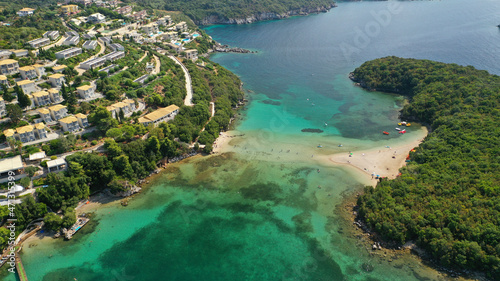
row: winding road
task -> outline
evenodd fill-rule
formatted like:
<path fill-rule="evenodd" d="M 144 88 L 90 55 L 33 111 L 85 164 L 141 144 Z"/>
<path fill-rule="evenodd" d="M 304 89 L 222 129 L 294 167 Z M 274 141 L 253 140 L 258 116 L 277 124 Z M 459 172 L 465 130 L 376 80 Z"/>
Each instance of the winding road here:
<path fill-rule="evenodd" d="M 184 72 L 186 79 L 186 92 L 187 94 L 185 98 L 184 103 L 187 106 L 192 106 L 194 105 L 192 101 L 193 95 L 192 86 L 191 77 L 189 73 L 187 68 L 175 57 L 171 55 L 170 54 L 169 58 L 173 60 L 176 64 L 180 65 Z"/>
<path fill-rule="evenodd" d="M 155 68 L 152 72 L 152 74 L 158 74 L 160 73 L 161 63 L 160 59 L 155 55 L 153 55 L 153 56 L 155 60 Z"/>
<path fill-rule="evenodd" d="M 99 40 L 97 40 L 98 45 L 99 43 L 100 48 L 99 52 L 95 55 L 90 57 L 89 59 L 85 60 L 86 61 L 95 58 L 99 57 L 99 56 L 105 52 L 106 48 L 106 46 Z M 81 75 L 87 70 L 80 68 L 81 63 L 74 68 L 78 73 L 78 75 Z"/>

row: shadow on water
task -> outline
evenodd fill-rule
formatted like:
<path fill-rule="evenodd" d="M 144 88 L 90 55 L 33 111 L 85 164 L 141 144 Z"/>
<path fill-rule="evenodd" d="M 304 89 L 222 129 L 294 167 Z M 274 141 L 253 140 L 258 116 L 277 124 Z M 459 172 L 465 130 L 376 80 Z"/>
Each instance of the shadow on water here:
<path fill-rule="evenodd" d="M 312 230 L 307 212 L 294 218 L 296 225 L 291 227 L 274 217 L 272 213 L 264 207 L 246 206 L 240 203 L 234 204 L 219 204 L 212 202 L 199 209 L 197 204 L 185 204 L 179 200 L 170 203 L 157 218 L 155 222 L 139 230 L 127 240 L 116 244 L 99 257 L 99 269 L 93 264 L 85 264 L 78 268 L 74 267 L 60 269 L 47 274 L 43 280 L 71 280 L 76 276 L 81 280 L 259 280 L 345 280 L 340 267 L 324 252 L 316 241 L 307 237 L 306 233 Z M 186 217 L 181 210 L 199 210 Z"/>

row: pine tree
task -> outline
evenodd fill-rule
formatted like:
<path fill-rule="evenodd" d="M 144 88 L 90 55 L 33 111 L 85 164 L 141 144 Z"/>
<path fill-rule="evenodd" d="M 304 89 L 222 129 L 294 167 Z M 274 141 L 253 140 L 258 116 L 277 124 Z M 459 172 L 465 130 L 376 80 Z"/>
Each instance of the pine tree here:
<path fill-rule="evenodd" d="M 15 88 L 15 90 L 17 94 L 18 99 L 18 103 L 21 108 L 25 108 L 30 106 L 32 104 L 30 98 L 19 88 L 20 87 L 16 85 Z"/>
<path fill-rule="evenodd" d="M 124 114 L 123 110 L 121 109 L 120 108 L 119 115 L 120 122 L 123 122 L 125 117 Z"/>
<path fill-rule="evenodd" d="M 64 98 L 64 100 L 66 104 L 68 99 L 67 90 L 65 84 L 66 83 L 62 83 L 61 91 L 62 95 L 63 100 Z"/>

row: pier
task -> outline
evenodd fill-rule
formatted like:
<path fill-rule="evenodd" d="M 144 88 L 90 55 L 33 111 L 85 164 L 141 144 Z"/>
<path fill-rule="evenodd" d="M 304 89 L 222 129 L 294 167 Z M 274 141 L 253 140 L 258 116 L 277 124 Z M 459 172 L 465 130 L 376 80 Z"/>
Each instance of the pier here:
<path fill-rule="evenodd" d="M 79 230 L 86 224 L 87 224 L 90 219 L 86 217 L 82 216 L 77 218 L 77 222 L 68 230 L 66 231 L 65 236 L 66 239 L 70 240 L 75 233 Z"/>
<path fill-rule="evenodd" d="M 16 255 L 16 269 L 19 276 L 19 279 L 22 281 L 28 281 L 27 275 L 26 273 L 20 257 L 17 253 Z"/>

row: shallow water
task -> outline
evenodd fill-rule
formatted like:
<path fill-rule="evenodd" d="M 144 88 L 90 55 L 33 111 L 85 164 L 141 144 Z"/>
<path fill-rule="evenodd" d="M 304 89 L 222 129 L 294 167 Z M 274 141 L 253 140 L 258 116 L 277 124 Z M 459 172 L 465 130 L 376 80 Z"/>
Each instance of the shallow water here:
<path fill-rule="evenodd" d="M 48 238 L 34 246 L 25 246 L 22 257 L 30 280 L 197 280 L 445 280 L 440 275 L 422 265 L 415 257 L 403 256 L 390 262 L 373 257 L 363 244 L 349 234 L 352 225 L 340 218 L 338 205 L 347 197 L 359 191 L 365 182 L 359 175 L 320 160 L 324 155 L 361 149 L 380 149 L 421 138 L 421 128 L 415 123 L 405 135 L 393 134 L 383 137 L 381 130 L 394 131 L 403 99 L 394 95 L 365 91 L 352 85 L 347 74 L 366 60 L 389 55 L 423 58 L 474 66 L 500 75 L 498 42 L 500 33 L 497 27 L 500 5 L 498 1 L 448 1 L 397 2 L 400 7 L 369 41 L 356 45 L 357 31 L 374 28 L 374 15 L 388 11 L 393 2 L 367 2 L 341 3 L 329 13 L 242 26 L 215 26 L 207 28 L 207 32 L 222 43 L 257 50 L 258 54 L 217 54 L 212 59 L 241 76 L 251 101 L 236 125 L 237 134 L 244 134 L 229 143 L 232 152 L 205 158 L 196 157 L 170 167 L 150 184 L 146 191 L 131 200 L 128 207 L 112 204 L 97 211 L 93 225 L 87 226 L 69 243 Z M 321 134 L 300 132 L 307 128 L 324 130 Z M 4 280 L 15 280 L 11 274 Z"/>

